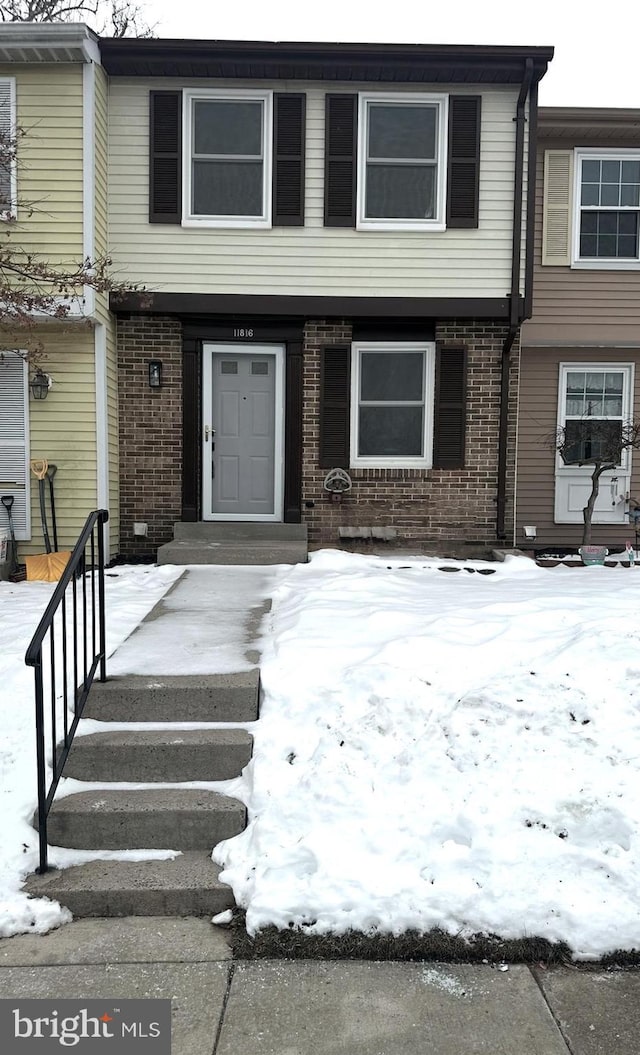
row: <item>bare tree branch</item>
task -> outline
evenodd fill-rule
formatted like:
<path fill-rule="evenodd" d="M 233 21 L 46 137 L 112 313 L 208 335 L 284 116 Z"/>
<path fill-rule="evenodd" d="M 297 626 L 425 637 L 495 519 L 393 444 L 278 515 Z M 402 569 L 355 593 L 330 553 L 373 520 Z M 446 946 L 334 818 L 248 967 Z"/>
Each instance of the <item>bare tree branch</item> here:
<path fill-rule="evenodd" d="M 548 439 L 548 444 L 559 453 L 565 465 L 593 466 L 591 474 L 591 490 L 583 512 L 584 523 L 582 545 L 590 544 L 593 514 L 599 491 L 601 478 L 604 473 L 620 467 L 624 450 L 640 449 L 640 423 L 619 421 L 614 419 L 587 417 L 567 422 L 564 427 L 558 428 Z"/>
<path fill-rule="evenodd" d="M 153 30 L 147 23 L 144 17 L 143 4 L 139 4 L 134 0 L 0 0 L 0 22 L 34 22 L 39 23 L 66 22 L 84 22 L 91 26 L 99 35 L 114 37 L 132 36 L 139 37 L 149 37 L 153 35 Z"/>
<path fill-rule="evenodd" d="M 15 218 L 19 210 L 21 218 L 30 216 L 37 208 L 37 203 L 15 199 L 11 193 L 13 169 L 19 161 L 20 144 L 28 133 L 21 128 L 12 135 L 0 133 L 0 322 L 4 334 L 10 332 L 20 348 L 26 349 L 26 358 L 42 355 L 42 344 L 37 332 L 38 324 L 45 319 L 63 320 L 82 315 L 86 290 L 92 289 L 99 294 L 119 295 L 136 290 L 144 292 L 142 287 L 128 283 L 112 273 L 112 259 L 108 255 L 55 264 L 30 251 L 25 250 L 19 242 L 25 230 L 18 227 Z"/>

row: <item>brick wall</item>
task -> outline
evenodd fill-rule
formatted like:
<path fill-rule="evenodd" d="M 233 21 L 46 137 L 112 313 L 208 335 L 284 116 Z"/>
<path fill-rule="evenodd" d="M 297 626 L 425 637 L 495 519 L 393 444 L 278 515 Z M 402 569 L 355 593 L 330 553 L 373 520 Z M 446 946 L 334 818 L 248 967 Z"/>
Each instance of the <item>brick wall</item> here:
<path fill-rule="evenodd" d="M 128 557 L 154 555 L 159 545 L 171 539 L 173 522 L 181 519 L 182 487 L 182 343 L 180 322 L 170 318 L 131 316 L 118 319 L 118 366 L 120 449 L 121 554 Z M 163 363 L 163 382 L 161 389 L 151 389 L 148 384 L 148 363 L 152 358 Z M 149 532 L 145 538 L 133 535 L 133 522 L 147 522 Z"/>
<path fill-rule="evenodd" d="M 438 323 L 435 339 L 468 345 L 468 381 L 466 463 L 464 470 L 378 469 L 351 469 L 353 488 L 340 504 L 331 504 L 322 488 L 326 470 L 318 469 L 320 349 L 324 345 L 351 341 L 351 325 L 345 321 L 331 322 L 313 321 L 306 324 L 304 338 L 303 513 L 312 543 L 338 545 L 339 526 L 391 526 L 398 530 L 398 541 L 416 542 L 488 544 L 496 541 L 498 439 L 502 348 L 507 333 L 505 326 L 483 321 Z M 513 483 L 516 426 L 515 421 L 519 354 L 517 343 L 511 353 L 506 521 L 508 541 L 511 537 L 513 518 Z M 306 508 L 304 503 L 313 503 L 313 508 Z"/>

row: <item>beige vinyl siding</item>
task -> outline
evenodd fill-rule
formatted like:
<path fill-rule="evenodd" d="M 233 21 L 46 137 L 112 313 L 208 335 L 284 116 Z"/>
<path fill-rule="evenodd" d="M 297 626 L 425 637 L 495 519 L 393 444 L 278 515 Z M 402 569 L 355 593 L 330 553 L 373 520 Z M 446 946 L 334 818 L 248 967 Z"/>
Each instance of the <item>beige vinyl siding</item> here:
<path fill-rule="evenodd" d="M 119 551 L 120 531 L 119 484 L 119 441 L 117 356 L 115 322 L 111 316 L 106 324 L 107 388 L 108 465 L 109 481 L 109 508 L 110 518 L 109 522 L 111 557 L 115 556 Z"/>
<path fill-rule="evenodd" d="M 517 460 L 516 545 L 525 546 L 523 525 L 537 525 L 536 546 L 560 545 L 579 546 L 582 536 L 582 524 L 554 524 L 555 454 L 550 445 L 557 423 L 559 368 L 561 362 L 587 363 L 592 362 L 635 363 L 636 389 L 634 396 L 634 417 L 639 421 L 640 405 L 638 381 L 640 377 L 640 351 L 612 348 L 588 349 L 576 347 L 559 349 L 545 348 L 522 348 L 521 355 Z M 594 544 L 623 544 L 633 531 L 627 524 L 593 524 L 592 539 Z M 640 452 L 632 452 L 631 494 L 640 500 Z"/>
<path fill-rule="evenodd" d="M 111 78 L 109 92 L 109 242 L 116 269 L 121 268 L 129 279 L 160 291 L 259 294 L 320 295 L 504 297 L 509 290 L 512 228 L 516 89 L 482 91 L 482 143 L 479 229 L 438 232 L 368 232 L 324 227 L 324 98 L 326 91 L 371 89 L 371 85 L 321 85 L 237 83 L 236 87 L 273 88 L 307 93 L 306 220 L 304 228 L 276 228 L 269 230 L 194 228 L 148 223 L 148 178 L 149 90 L 192 86 L 163 78 L 145 82 Z M 396 85 L 380 85 L 379 91 L 403 91 Z"/>
<path fill-rule="evenodd" d="M 33 252 L 54 265 L 65 264 L 82 259 L 83 194 L 82 179 L 83 164 L 82 143 L 82 64 L 65 65 L 0 65 L 0 76 L 16 77 L 17 123 L 27 133 L 19 142 L 18 169 L 18 220 L 7 228 L 25 250 Z"/>
<path fill-rule="evenodd" d="M 55 484 L 59 548 L 72 548 L 89 512 L 96 508 L 96 440 L 94 338 L 93 329 L 80 325 L 74 330 L 70 325 L 55 332 L 43 329 L 39 334 L 44 346 L 45 357 L 41 365 L 52 376 L 54 383 L 46 401 L 29 401 L 30 423 L 30 459 L 45 459 L 57 465 Z M 31 543 L 20 543 L 20 553 L 41 553 L 44 547 L 38 493 L 37 479 L 31 475 L 31 502 L 32 532 Z M 51 536 L 51 521 L 49 516 L 49 531 Z M 47 513 L 49 508 L 47 487 Z"/>
<path fill-rule="evenodd" d="M 562 144 L 543 141 L 543 148 L 539 151 L 536 190 L 535 250 L 533 312 L 532 319 L 524 324 L 522 332 L 523 345 L 533 342 L 592 344 L 612 345 L 630 343 L 640 347 L 640 270 L 600 269 L 573 269 L 568 266 L 543 266 L 541 262 L 543 204 L 543 177 L 544 149 L 560 149 Z M 616 148 L 616 141 L 606 140 L 606 149 Z M 589 142 L 581 142 L 579 146 L 589 146 Z M 625 148 L 633 145 L 626 141 Z"/>

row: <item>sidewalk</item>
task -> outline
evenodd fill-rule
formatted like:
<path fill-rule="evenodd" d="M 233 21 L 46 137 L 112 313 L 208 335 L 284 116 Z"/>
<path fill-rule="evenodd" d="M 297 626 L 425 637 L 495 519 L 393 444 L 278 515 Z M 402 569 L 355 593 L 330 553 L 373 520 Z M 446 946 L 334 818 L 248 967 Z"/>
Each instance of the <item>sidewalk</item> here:
<path fill-rule="evenodd" d="M 44 936 L 18 936 L 0 941 L 0 998 L 148 998 L 173 1000 L 172 1055 L 485 1055 L 636 1055 L 640 1047 L 640 971 L 612 972 L 557 968 L 546 970 L 511 965 L 506 972 L 486 965 L 345 961 L 231 961 L 224 931 L 205 920 L 153 918 L 79 920 Z"/>

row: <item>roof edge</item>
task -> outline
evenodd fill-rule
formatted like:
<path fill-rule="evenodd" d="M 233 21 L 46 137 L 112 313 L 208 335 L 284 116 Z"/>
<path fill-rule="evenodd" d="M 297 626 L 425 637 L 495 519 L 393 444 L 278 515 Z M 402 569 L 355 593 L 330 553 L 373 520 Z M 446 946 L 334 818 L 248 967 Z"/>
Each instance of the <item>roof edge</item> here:
<path fill-rule="evenodd" d="M 5 61 L 15 53 L 15 61 L 48 61 L 47 56 L 57 51 L 67 54 L 74 51 L 85 61 L 100 62 L 98 35 L 83 23 L 55 23 L 15 22 L 0 24 L 0 47 Z M 43 57 L 38 57 L 41 52 Z"/>

